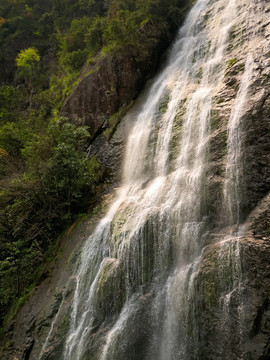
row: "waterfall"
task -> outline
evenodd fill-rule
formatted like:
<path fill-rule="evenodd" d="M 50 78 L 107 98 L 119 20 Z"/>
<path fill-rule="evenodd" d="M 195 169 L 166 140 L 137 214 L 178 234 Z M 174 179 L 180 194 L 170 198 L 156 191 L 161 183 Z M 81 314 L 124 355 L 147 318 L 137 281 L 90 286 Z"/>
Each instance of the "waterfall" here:
<path fill-rule="evenodd" d="M 205 254 L 209 249 L 209 234 L 212 228 L 209 206 L 210 198 L 209 176 L 207 168 L 210 155 L 211 125 L 211 114 L 213 103 L 224 84 L 235 28 L 240 24 L 245 28 L 252 15 L 250 9 L 251 5 L 242 0 L 198 0 L 191 10 L 169 54 L 167 64 L 157 76 L 146 95 L 128 137 L 123 168 L 123 178 L 122 183 L 106 216 L 102 219 L 82 250 L 77 269 L 76 282 L 71 310 L 70 325 L 63 353 L 63 360 L 80 360 L 91 357 L 91 337 L 103 323 L 104 332 L 95 350 L 99 360 L 120 360 L 125 359 L 148 360 L 177 360 L 200 359 L 201 339 L 196 301 L 199 294 L 197 283 Z M 241 221 L 241 205 L 243 168 L 241 164 L 243 148 L 241 137 L 242 118 L 246 104 L 254 66 L 252 56 L 248 51 L 238 90 L 231 104 L 231 112 L 228 122 L 226 159 L 223 192 L 223 205 L 227 226 L 239 225 Z M 227 240 L 234 235 L 238 240 L 241 234 L 229 232 L 220 240 L 217 258 L 217 276 L 224 287 L 219 303 L 220 336 L 228 331 L 230 295 L 235 289 L 241 287 L 240 242 Z M 231 266 L 231 279 L 227 279 L 226 266 Z M 221 359 L 227 359 L 224 347 Z M 140 349 L 135 346 L 136 341 L 141 344 Z"/>

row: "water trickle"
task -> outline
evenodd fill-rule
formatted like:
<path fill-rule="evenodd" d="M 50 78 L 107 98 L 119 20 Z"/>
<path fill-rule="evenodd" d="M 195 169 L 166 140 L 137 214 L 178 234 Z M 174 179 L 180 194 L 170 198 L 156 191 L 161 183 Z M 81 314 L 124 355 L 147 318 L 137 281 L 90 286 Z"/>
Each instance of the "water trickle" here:
<path fill-rule="evenodd" d="M 254 65 L 253 56 L 249 53 L 246 60 L 244 70 L 239 87 L 231 112 L 230 118 L 228 122 L 227 155 L 224 189 L 224 203 L 226 210 L 228 224 L 231 226 L 231 234 L 220 243 L 219 260 L 220 265 L 219 270 L 220 283 L 224 284 L 224 293 L 220 299 L 220 308 L 222 309 L 220 317 L 220 330 L 225 336 L 226 347 L 233 347 L 232 343 L 236 342 L 240 355 L 244 352 L 243 322 L 242 320 L 244 316 L 243 309 L 244 298 L 242 280 L 241 247 L 241 236 L 245 230 L 240 225 L 242 219 L 243 209 L 242 202 L 245 191 L 243 157 L 243 117 L 248 107 L 248 91 L 252 81 Z M 232 315 L 232 309 L 237 309 L 236 314 Z M 232 329 L 234 329 L 234 338 L 231 337 Z M 226 352 L 223 350 L 223 357 L 226 358 Z M 230 270 L 228 276 L 228 269 Z"/>
<path fill-rule="evenodd" d="M 235 101 L 228 124 L 228 139 L 227 152 L 226 173 L 224 191 L 224 196 L 228 214 L 227 217 L 230 224 L 239 224 L 241 220 L 241 203 L 243 199 L 244 189 L 244 174 L 242 157 L 243 159 L 243 126 L 242 119 L 247 107 L 248 91 L 252 79 L 254 64 L 252 54 L 249 54 L 245 64 L 245 70 L 241 80 Z"/>

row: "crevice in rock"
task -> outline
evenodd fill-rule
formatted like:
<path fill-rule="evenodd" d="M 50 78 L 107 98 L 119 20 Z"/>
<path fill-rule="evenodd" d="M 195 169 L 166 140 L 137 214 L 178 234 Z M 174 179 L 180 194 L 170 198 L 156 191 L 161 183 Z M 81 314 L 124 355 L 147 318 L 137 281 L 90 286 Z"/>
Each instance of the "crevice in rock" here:
<path fill-rule="evenodd" d="M 36 340 L 32 339 L 29 346 L 25 349 L 23 356 L 23 360 L 29 360 L 30 358 L 31 353 L 34 346 L 35 341 Z"/>

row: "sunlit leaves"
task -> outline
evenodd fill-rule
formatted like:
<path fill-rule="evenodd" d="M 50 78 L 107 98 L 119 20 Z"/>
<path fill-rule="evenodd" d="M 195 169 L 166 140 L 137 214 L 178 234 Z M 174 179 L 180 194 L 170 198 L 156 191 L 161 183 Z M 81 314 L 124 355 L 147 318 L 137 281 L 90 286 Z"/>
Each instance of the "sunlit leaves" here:
<path fill-rule="evenodd" d="M 38 49 L 32 48 L 31 47 L 23 50 L 21 50 L 16 59 L 16 63 L 19 68 L 26 69 L 33 69 L 36 63 L 40 61 L 40 57 L 37 50 Z"/>

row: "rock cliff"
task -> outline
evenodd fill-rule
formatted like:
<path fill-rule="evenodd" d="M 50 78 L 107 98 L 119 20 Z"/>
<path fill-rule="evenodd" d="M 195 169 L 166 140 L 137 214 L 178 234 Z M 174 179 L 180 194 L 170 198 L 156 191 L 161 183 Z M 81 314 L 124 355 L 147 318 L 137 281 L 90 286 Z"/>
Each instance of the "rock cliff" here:
<path fill-rule="evenodd" d="M 134 100 L 141 90 L 146 81 L 154 74 L 160 62 L 160 56 L 168 46 L 172 39 L 173 35 L 168 29 L 159 30 L 153 22 L 150 21 L 143 25 L 140 32 L 150 34 L 151 40 L 144 52 L 139 56 L 134 53 L 133 49 L 124 49 L 125 52 L 113 56 L 108 54 L 103 57 L 93 65 L 86 66 L 82 71 L 81 78 L 79 82 L 65 101 L 62 108 L 62 114 L 77 123 L 88 126 L 91 136 L 95 137 L 109 126 L 108 121 L 110 116 L 114 115 L 124 106 L 128 106 L 132 100 Z"/>

